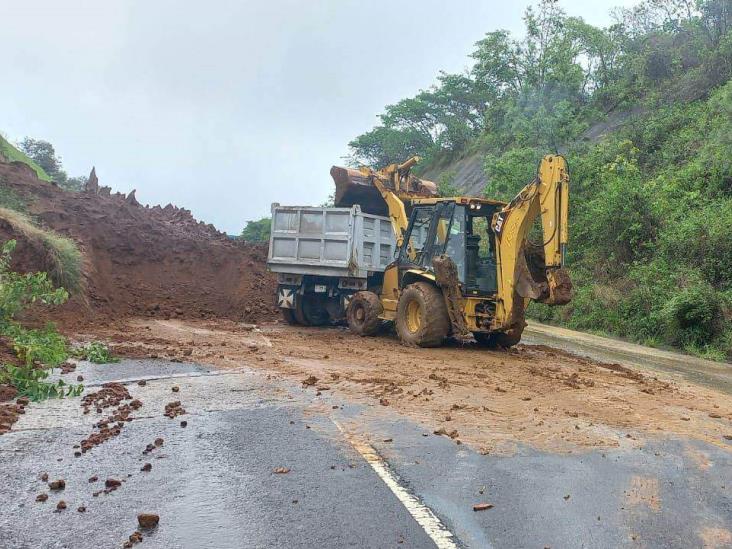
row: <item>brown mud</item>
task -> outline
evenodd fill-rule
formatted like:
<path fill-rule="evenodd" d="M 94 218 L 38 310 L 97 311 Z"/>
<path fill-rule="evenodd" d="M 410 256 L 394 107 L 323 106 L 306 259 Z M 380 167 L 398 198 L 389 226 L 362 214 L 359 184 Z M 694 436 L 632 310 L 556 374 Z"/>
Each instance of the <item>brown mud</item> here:
<path fill-rule="evenodd" d="M 150 207 L 140 205 L 133 197 L 97 188 L 79 193 L 68 192 L 38 179 L 30 168 L 20 163 L 0 163 L 0 185 L 21 197 L 27 205 L 27 212 L 42 228 L 51 229 L 74 240 L 83 254 L 82 291 L 73 296 L 70 302 L 53 312 L 51 319 L 60 321 L 63 329 L 70 330 L 79 325 L 93 324 L 128 316 L 199 318 L 215 317 L 251 321 L 271 318 L 275 312 L 273 304 L 274 278 L 265 269 L 266 247 L 232 240 L 212 226 L 196 221 L 189 211 L 171 205 Z M 21 272 L 48 270 L 48 258 L 36 243 L 30 242 L 0 218 L 0 242 L 13 238 L 19 240 L 12 267 Z"/>
<path fill-rule="evenodd" d="M 312 393 L 314 410 L 329 413 L 328 395 L 367 405 L 368 413 L 388 415 L 398 412 L 424 425 L 426 433 L 444 433 L 456 442 L 467 443 L 484 453 L 513 453 L 521 443 L 541 450 L 571 453 L 590 449 L 639 447 L 648 439 L 675 436 L 705 441 L 726 449 L 732 449 L 724 437 L 732 433 L 732 396 L 667 375 L 647 372 L 617 364 L 602 363 L 544 346 L 520 345 L 512 350 L 489 350 L 471 345 L 426 349 L 404 347 L 391 335 L 363 339 L 339 328 L 302 328 L 270 323 L 259 327 L 228 321 L 195 321 L 136 319 L 95 333 L 112 341 L 115 352 L 136 357 L 152 356 L 210 364 L 223 368 L 250 367 L 294 381 Z"/>

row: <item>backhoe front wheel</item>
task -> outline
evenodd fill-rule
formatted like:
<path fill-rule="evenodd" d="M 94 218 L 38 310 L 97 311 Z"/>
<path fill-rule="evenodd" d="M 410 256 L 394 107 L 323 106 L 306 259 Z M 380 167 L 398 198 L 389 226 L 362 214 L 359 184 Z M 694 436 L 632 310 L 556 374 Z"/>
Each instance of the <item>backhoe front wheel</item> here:
<path fill-rule="evenodd" d="M 449 333 L 450 323 L 444 298 L 441 291 L 433 285 L 426 282 L 417 282 L 407 286 L 402 292 L 398 304 L 395 324 L 397 333 L 401 341 L 406 345 L 425 347 L 435 347 L 441 345 Z"/>
<path fill-rule="evenodd" d="M 376 334 L 381 326 L 382 320 L 379 318 L 383 311 L 381 301 L 376 293 L 368 291 L 360 291 L 353 295 L 346 312 L 348 325 L 351 331 L 360 336 L 372 336 Z"/>

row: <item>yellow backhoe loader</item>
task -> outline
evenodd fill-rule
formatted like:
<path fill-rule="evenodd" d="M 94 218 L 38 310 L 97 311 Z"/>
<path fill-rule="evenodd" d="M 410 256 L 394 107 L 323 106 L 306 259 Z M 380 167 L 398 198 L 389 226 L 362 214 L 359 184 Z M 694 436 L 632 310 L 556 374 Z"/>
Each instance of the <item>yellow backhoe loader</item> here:
<path fill-rule="evenodd" d="M 350 295 L 345 311 L 348 324 L 353 332 L 366 336 L 376 334 L 384 321 L 392 321 L 402 342 L 423 347 L 440 346 L 448 336 L 464 339 L 474 337 L 481 345 L 509 347 L 519 342 L 525 324 L 525 310 L 531 300 L 553 305 L 563 305 L 571 300 L 571 282 L 564 267 L 568 234 L 569 173 L 565 158 L 548 154 L 540 162 L 536 177 L 510 202 L 470 197 L 438 197 L 435 184 L 417 179 L 410 172 L 418 157 L 377 171 L 365 167 L 355 170 L 333 166 L 331 173 L 336 185 L 335 206 L 340 207 L 358 205 L 364 213 L 389 216 L 396 241 L 396 258 L 380 273 L 370 276 L 365 288 Z M 536 218 L 541 219 L 543 239 L 539 246 L 528 242 L 529 232 Z"/>

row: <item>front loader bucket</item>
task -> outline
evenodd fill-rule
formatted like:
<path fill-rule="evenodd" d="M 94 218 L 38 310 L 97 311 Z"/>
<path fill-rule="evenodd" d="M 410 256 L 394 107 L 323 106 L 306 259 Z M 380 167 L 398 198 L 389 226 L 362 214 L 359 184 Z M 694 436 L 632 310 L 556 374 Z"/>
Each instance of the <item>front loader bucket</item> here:
<path fill-rule="evenodd" d="M 366 176 L 358 170 L 334 166 L 329 170 L 335 184 L 335 195 L 334 206 L 339 207 L 349 207 L 358 204 L 363 212 L 376 215 L 387 216 L 388 212 L 387 206 L 380 192 L 373 183 L 370 177 Z"/>
<path fill-rule="evenodd" d="M 407 175 L 397 178 L 399 189 L 395 188 L 397 184 L 388 174 L 396 176 L 396 172 L 389 172 L 385 175 L 385 171 L 366 173 L 360 170 L 334 166 L 329 170 L 336 186 L 334 205 L 338 207 L 348 207 L 358 204 L 363 212 L 375 215 L 388 216 L 388 206 L 373 181 L 374 177 L 378 177 L 384 187 L 394 192 L 402 200 L 419 197 L 433 197 L 438 196 L 437 185 L 433 182 L 420 179 L 408 174 L 408 167 L 406 168 Z"/>

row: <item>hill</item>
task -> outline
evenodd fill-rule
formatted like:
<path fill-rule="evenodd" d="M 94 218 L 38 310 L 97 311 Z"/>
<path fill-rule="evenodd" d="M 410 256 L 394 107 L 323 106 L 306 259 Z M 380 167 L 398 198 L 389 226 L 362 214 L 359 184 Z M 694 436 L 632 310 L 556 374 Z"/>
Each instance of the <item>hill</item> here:
<path fill-rule="evenodd" d="M 474 46 L 472 68 L 464 74 L 440 73 L 435 86 L 385 108 L 378 126 L 350 142 L 354 161 L 378 166 L 418 154 L 425 158 L 421 171 L 447 194 L 462 193 L 508 199 L 533 177 L 538 160 L 548 152 L 560 151 L 567 157 L 572 177 L 570 267 L 577 292 L 571 305 L 560 309 L 532 306 L 531 315 L 577 329 L 611 334 L 652 345 L 671 345 L 715 359 L 732 358 L 732 180 L 732 1 L 648 0 L 616 13 L 616 24 L 599 29 L 565 13 L 557 1 L 544 0 L 525 14 L 525 35 L 516 39 L 504 30 L 491 31 Z"/>
<path fill-rule="evenodd" d="M 33 169 L 39 179 L 45 181 L 50 182 L 51 178 L 40 166 L 26 155 L 11 144 L 0 134 L 0 161 L 8 163 L 13 162 L 21 162 Z"/>

